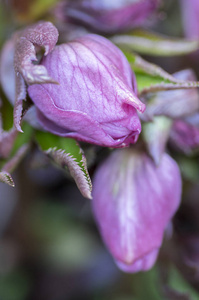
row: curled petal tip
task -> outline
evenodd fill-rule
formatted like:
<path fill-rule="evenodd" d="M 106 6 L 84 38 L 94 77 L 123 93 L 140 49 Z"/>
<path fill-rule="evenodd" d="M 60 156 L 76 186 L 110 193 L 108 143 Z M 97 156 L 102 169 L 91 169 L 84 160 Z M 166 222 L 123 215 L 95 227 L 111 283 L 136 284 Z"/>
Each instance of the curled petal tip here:
<path fill-rule="evenodd" d="M 23 133 L 24 133 L 22 129 L 20 124 L 15 122 L 14 125 L 17 131 Z"/>
<path fill-rule="evenodd" d="M 145 111 L 146 107 L 144 103 L 139 100 L 136 96 L 133 95 L 129 97 L 124 100 L 124 102 L 135 107 L 139 112 L 143 113 Z"/>

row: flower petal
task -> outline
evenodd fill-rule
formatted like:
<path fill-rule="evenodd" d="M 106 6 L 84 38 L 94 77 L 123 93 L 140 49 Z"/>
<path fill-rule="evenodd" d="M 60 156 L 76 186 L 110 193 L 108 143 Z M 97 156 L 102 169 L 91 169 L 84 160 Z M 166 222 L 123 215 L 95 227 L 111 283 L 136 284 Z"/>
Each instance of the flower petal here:
<path fill-rule="evenodd" d="M 130 149 L 115 150 L 104 162 L 96 172 L 93 182 L 93 200 L 92 202 L 94 214 L 104 241 L 116 261 L 123 270 L 132 271 L 145 270 L 151 267 L 154 262 L 162 242 L 164 230 L 177 209 L 179 205 L 181 193 L 181 179 L 179 169 L 174 160 L 166 154 L 163 155 L 158 168 L 155 164 L 152 159 L 142 152 L 129 148 Z"/>

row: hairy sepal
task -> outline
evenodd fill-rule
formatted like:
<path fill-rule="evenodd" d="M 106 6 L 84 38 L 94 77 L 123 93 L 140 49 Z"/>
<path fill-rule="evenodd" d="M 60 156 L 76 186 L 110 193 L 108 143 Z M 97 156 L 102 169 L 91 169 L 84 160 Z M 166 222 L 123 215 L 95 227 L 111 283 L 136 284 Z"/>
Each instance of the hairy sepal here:
<path fill-rule="evenodd" d="M 50 133 L 40 132 L 42 131 L 37 131 L 35 136 L 37 142 L 46 155 L 48 155 L 58 167 L 64 169 L 67 167 L 71 175 L 74 179 L 82 195 L 90 200 L 92 198 L 91 193 L 92 187 L 91 180 L 87 168 L 86 159 L 81 148 L 80 148 L 78 144 L 75 140 L 68 138 L 64 138 L 56 136 Z"/>
<path fill-rule="evenodd" d="M 14 36 L 15 42 L 14 67 L 16 76 L 15 75 L 16 81 L 15 104 L 14 111 L 14 122 L 15 126 L 18 131 L 22 132 L 21 125 L 20 125 L 23 112 L 23 101 L 26 100 L 26 84 L 30 85 L 40 83 L 52 83 L 57 84 L 59 83 L 49 76 L 47 71 L 45 67 L 41 65 L 37 64 L 33 64 L 33 62 L 37 62 L 36 51 L 36 46 L 45 49 L 44 55 L 46 55 L 52 51 L 57 42 L 58 38 L 58 32 L 52 23 L 48 22 L 38 22 L 32 26 L 25 29 Z"/>

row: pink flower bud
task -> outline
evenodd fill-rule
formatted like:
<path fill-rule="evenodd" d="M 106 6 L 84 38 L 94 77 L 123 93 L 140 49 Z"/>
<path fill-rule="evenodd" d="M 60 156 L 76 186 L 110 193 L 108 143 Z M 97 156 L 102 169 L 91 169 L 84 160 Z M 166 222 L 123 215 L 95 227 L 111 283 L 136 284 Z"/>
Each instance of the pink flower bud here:
<path fill-rule="evenodd" d="M 32 85 L 27 89 L 31 98 L 38 110 L 38 116 L 43 128 L 51 132 L 62 136 L 75 138 L 79 140 L 104 146 L 119 147 L 127 146 L 131 143 L 135 143 L 141 130 L 141 125 L 136 110 L 144 111 L 145 105 L 137 98 L 135 78 L 128 62 L 122 52 L 113 44 L 109 40 L 97 35 L 87 35 L 69 43 L 58 46 L 43 59 L 42 63 L 48 71 L 49 76 L 60 84 L 36 84 Z"/>
<path fill-rule="evenodd" d="M 173 145 L 174 146 L 179 150 L 183 152 L 188 155 L 193 153 L 193 151 L 197 150 L 198 152 L 199 148 L 199 126 L 197 126 L 197 124 L 192 123 L 194 124 L 189 123 L 189 118 L 191 119 L 192 116 L 186 119 L 178 120 L 174 121 L 170 134 L 170 140 Z M 199 120 L 199 114 L 196 114 L 198 118 Z"/>
<path fill-rule="evenodd" d="M 188 38 L 192 39 L 197 38 L 195 39 L 199 38 L 199 17 L 198 19 L 199 11 L 199 1 L 197 0 L 188 0 L 190 1 L 185 0 L 181 0 L 180 3 L 182 8 L 182 12 L 183 22 L 185 34 Z"/>
<path fill-rule="evenodd" d="M 144 153 L 131 148 L 117 150 L 110 155 L 97 171 L 94 178 L 93 187 L 93 200 L 92 202 L 94 214 L 102 237 L 107 247 L 113 256 L 119 268 L 126 272 L 135 272 L 148 270 L 152 267 L 156 260 L 162 241 L 164 231 L 177 209 L 179 205 L 181 193 L 181 178 L 178 166 L 174 160 L 167 154 L 163 155 L 158 168 L 151 158 Z"/>
<path fill-rule="evenodd" d="M 104 32 L 111 33 L 130 29 L 133 27 L 139 26 L 145 21 L 147 17 L 157 9 L 160 0 L 122 0 L 111 0 L 107 1 L 97 0 L 72 0 L 61 3 L 56 10 L 57 17 L 66 21 L 86 25 L 100 32 Z"/>

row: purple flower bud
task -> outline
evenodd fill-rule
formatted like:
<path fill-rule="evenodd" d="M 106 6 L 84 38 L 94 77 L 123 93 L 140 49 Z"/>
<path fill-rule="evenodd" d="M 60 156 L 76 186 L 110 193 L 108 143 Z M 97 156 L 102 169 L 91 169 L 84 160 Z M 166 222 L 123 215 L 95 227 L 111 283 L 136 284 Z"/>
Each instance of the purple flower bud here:
<path fill-rule="evenodd" d="M 86 35 L 67 44 L 56 46 L 54 50 L 43 59 L 42 63 L 48 71 L 49 76 L 60 84 L 49 84 L 31 85 L 28 89 L 29 94 L 38 109 L 38 116 L 43 128 L 55 134 L 67 137 L 72 137 L 79 140 L 104 146 L 119 147 L 127 146 L 131 143 L 135 143 L 141 130 L 140 120 L 137 115 L 136 109 L 142 112 L 145 108 L 144 104 L 136 97 L 136 84 L 134 75 L 127 60 L 121 51 L 113 44 L 108 40 L 100 36 L 94 35 Z"/>
<path fill-rule="evenodd" d="M 109 250 L 113 256 L 119 268 L 126 272 L 136 272 L 150 269 L 153 265 L 157 257 L 159 249 L 161 245 L 164 231 L 177 209 L 179 205 L 181 193 L 181 178 L 179 169 L 175 161 L 169 155 L 164 154 L 158 168 L 151 158 L 142 152 L 130 148 L 117 150 L 110 155 L 96 172 L 93 184 L 93 200 L 92 202 L 94 214 L 104 241 Z"/>
<path fill-rule="evenodd" d="M 180 1 L 182 9 L 183 22 L 185 34 L 188 38 L 194 39 L 195 38 L 199 38 L 199 17 L 198 19 L 199 11 L 199 1 L 197 0 L 188 0 L 190 1 L 184 0 L 182 0 Z"/>
<path fill-rule="evenodd" d="M 159 0 L 117 0 L 101 1 L 103 0 L 79 0 L 75 1 L 67 1 L 57 8 L 57 16 L 62 19 L 64 19 L 69 22 L 78 23 L 88 26 L 100 32 L 104 32 L 111 33 L 129 29 L 136 26 L 140 26 L 151 13 L 155 11 L 159 4 Z"/>
<path fill-rule="evenodd" d="M 194 124 L 189 124 L 186 120 L 178 120 L 174 121 L 170 134 L 170 139 L 173 145 L 179 150 L 185 153 L 186 154 L 190 154 L 195 150 L 199 150 L 199 126 L 193 125 Z"/>

